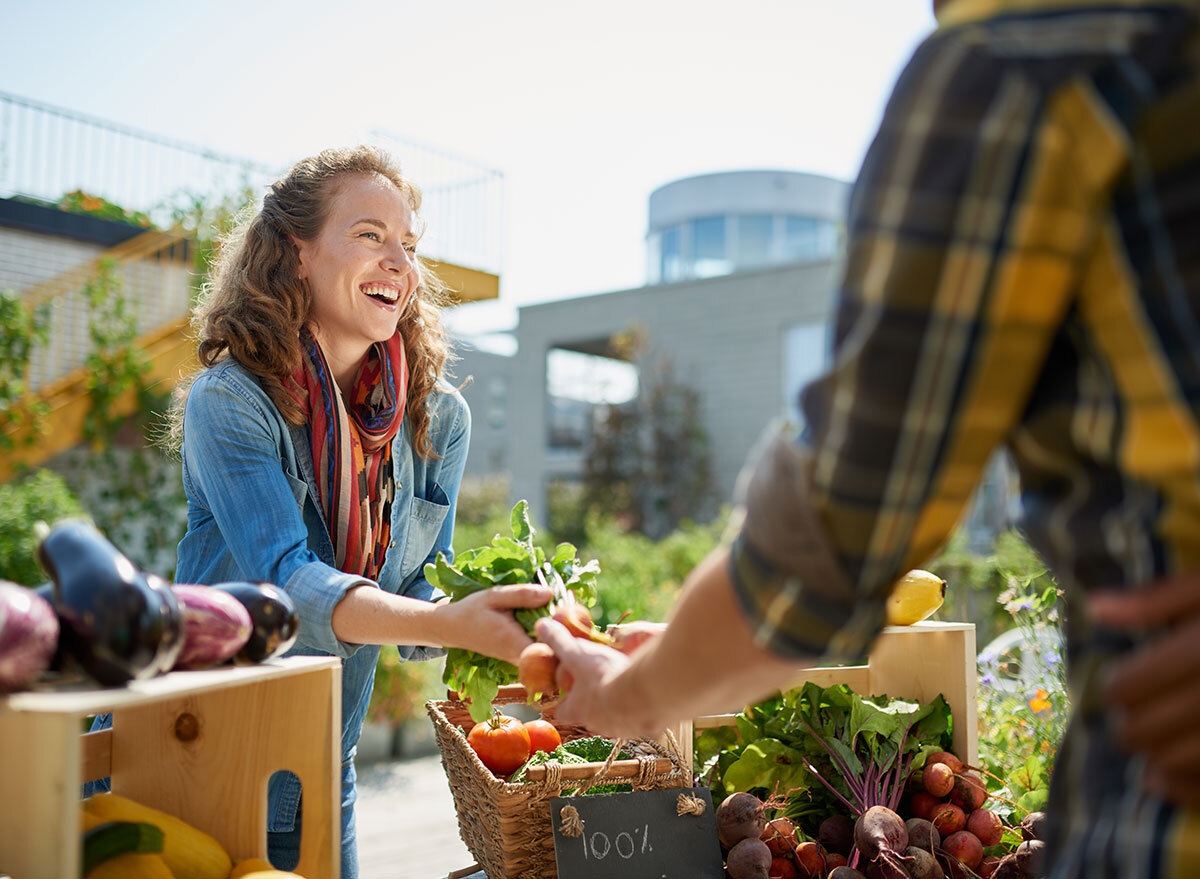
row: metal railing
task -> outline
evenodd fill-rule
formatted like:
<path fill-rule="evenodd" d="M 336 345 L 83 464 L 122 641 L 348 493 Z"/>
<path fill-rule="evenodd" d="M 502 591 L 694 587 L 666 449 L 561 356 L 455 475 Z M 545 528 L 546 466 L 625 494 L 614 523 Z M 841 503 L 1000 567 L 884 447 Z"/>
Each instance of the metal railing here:
<path fill-rule="evenodd" d="M 78 190 L 103 198 L 130 211 L 141 211 L 162 227 L 171 226 L 174 209 L 201 198 L 215 203 L 247 189 L 259 193 L 286 168 L 231 155 L 0 91 L 0 197 L 27 196 L 56 204 L 68 192 Z M 503 173 L 479 163 L 384 131 L 371 131 L 371 141 L 389 150 L 425 195 L 422 213 L 428 227 L 420 250 L 435 259 L 498 274 L 502 266 L 503 241 L 501 235 L 504 192 Z"/>

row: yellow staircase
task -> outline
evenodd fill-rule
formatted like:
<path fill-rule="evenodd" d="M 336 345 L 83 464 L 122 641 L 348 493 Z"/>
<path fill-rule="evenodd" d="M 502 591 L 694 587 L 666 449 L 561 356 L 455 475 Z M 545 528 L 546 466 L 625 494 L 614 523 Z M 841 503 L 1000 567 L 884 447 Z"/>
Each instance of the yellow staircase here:
<path fill-rule="evenodd" d="M 27 427 L 9 431 L 15 447 L 0 454 L 0 482 L 7 481 L 27 467 L 34 467 L 83 441 L 83 424 L 91 402 L 87 390 L 87 310 L 82 290 L 108 263 L 122 283 L 139 317 L 139 334 L 134 344 L 150 362 L 147 383 L 159 391 L 169 391 L 183 377 L 199 368 L 189 324 L 191 299 L 185 231 L 178 229 L 150 230 L 106 250 L 93 259 L 21 292 L 21 301 L 30 307 L 48 304 L 52 312 L 49 342 L 35 350 L 27 378 L 28 401 L 45 403 L 48 412 L 38 423 L 38 434 L 30 441 Z M 446 283 L 456 303 L 493 299 L 499 295 L 498 275 L 449 263 L 429 261 L 431 266 Z M 138 402 L 132 389 L 113 403 L 111 416 L 133 415 Z"/>

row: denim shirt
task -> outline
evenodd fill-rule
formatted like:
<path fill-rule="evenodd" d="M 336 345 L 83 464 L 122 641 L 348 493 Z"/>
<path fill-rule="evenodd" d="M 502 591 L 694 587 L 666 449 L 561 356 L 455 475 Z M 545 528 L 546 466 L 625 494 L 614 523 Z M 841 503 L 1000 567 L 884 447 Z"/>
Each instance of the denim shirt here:
<path fill-rule="evenodd" d="M 407 417 L 392 444 L 396 491 L 391 510 L 391 539 L 378 583 L 334 568 L 334 551 L 319 499 L 307 425 L 289 426 L 253 374 L 230 358 L 200 374 L 189 391 L 184 417 L 182 478 L 188 501 L 188 529 L 179 546 L 176 582 L 207 584 L 230 581 L 269 581 L 284 589 L 295 602 L 300 616 L 299 639 L 287 655 L 330 655 L 342 658 L 342 768 L 353 760 L 372 689 L 379 646 L 344 643 L 332 632 L 333 608 L 349 589 L 366 583 L 412 599 L 433 600 L 442 596 L 423 577 L 423 567 L 441 552 L 452 558 L 451 544 L 457 497 L 469 445 L 470 411 L 459 393 L 443 385 L 429 397 L 431 446 L 440 458 L 422 459 L 410 445 Z M 292 830 L 300 794 L 299 780 L 289 773 L 274 776 L 268 790 L 269 831 Z M 440 648 L 398 646 L 402 660 L 424 660 L 443 654 Z"/>

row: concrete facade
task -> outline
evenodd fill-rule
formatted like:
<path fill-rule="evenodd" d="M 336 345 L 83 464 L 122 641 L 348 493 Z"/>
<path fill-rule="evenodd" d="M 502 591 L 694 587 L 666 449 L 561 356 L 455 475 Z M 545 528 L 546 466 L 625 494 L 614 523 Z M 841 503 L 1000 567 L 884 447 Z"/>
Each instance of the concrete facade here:
<path fill-rule="evenodd" d="M 512 424 L 512 414 L 509 402 L 512 382 L 513 357 L 481 350 L 457 339 L 454 348 L 457 359 L 450 369 L 452 383 L 459 387 L 472 412 L 472 431 L 465 474 L 471 477 L 484 477 L 508 472 L 508 434 Z"/>
<path fill-rule="evenodd" d="M 704 425 L 710 441 L 715 500 L 730 500 L 736 478 L 753 445 L 770 422 L 784 414 L 783 368 L 785 333 L 795 326 L 826 324 L 832 306 L 837 278 L 837 263 L 828 260 L 804 264 L 796 264 L 708 279 L 646 287 L 535 305 L 519 309 L 518 350 L 511 363 L 507 462 L 513 497 L 544 503 L 548 485 L 554 478 L 577 478 L 583 469 L 579 451 L 551 449 L 547 439 L 547 354 L 553 347 L 598 352 L 610 337 L 634 327 L 644 329 L 648 345 L 643 362 L 669 361 L 676 378 L 701 393 Z"/>

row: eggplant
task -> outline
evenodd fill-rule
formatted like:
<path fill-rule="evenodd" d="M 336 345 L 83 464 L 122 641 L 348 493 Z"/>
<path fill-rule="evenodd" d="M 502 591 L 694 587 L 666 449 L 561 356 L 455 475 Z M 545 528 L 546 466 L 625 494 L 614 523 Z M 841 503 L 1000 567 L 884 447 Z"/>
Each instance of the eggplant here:
<path fill-rule="evenodd" d="M 294 603 L 288 594 L 273 584 L 264 582 L 228 582 L 216 584 L 212 587 L 231 595 L 239 601 L 249 613 L 253 628 L 250 638 L 236 655 L 235 660 L 240 663 L 258 663 L 284 654 L 295 642 L 299 629 L 299 616 Z"/>
<path fill-rule="evenodd" d="M 86 672 L 104 686 L 119 686 L 131 680 L 151 677 L 159 673 L 158 652 L 165 637 L 169 638 L 170 607 L 165 608 L 162 596 L 148 584 L 143 573 L 90 524 L 82 520 L 64 520 L 53 527 L 38 547 L 38 560 L 54 581 L 54 607 L 59 619 L 64 647 Z"/>
<path fill-rule="evenodd" d="M 248 642 L 253 629 L 249 613 L 239 600 L 228 593 L 210 586 L 183 584 L 171 587 L 183 610 L 184 624 L 184 645 L 173 667 L 179 669 L 199 669 L 219 664 L 233 657 Z"/>
<path fill-rule="evenodd" d="M 58 643 L 59 623 L 53 607 L 31 589 L 0 579 L 0 693 L 27 688 L 40 674 L 49 668 Z"/>
<path fill-rule="evenodd" d="M 154 573 L 144 573 L 146 582 L 162 599 L 163 633 L 156 656 L 156 666 L 161 674 L 172 670 L 185 643 L 185 628 L 183 611 L 168 581 Z"/>

